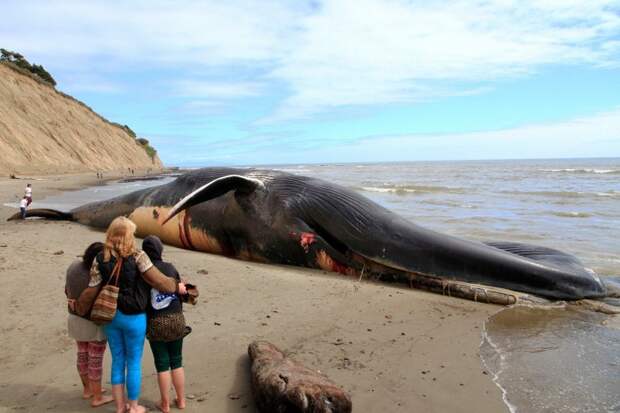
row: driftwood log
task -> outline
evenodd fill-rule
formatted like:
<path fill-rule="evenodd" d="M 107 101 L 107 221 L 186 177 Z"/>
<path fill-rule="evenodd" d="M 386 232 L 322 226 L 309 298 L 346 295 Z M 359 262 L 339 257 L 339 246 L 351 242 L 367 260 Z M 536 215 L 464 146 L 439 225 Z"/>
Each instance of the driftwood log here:
<path fill-rule="evenodd" d="M 311 370 L 285 356 L 277 347 L 267 341 L 256 341 L 249 344 L 248 352 L 251 362 L 252 389 L 257 409 L 263 413 L 350 413 L 352 409 L 352 403 L 350 397 L 339 387 L 332 382 L 324 375 L 316 371 Z"/>

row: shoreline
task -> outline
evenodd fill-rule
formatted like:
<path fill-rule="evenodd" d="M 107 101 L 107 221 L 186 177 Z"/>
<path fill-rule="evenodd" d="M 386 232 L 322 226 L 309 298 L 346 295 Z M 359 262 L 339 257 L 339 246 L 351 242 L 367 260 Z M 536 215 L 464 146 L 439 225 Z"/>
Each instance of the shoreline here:
<path fill-rule="evenodd" d="M 173 262 L 180 272 L 200 287 L 201 299 L 197 307 L 185 306 L 187 319 L 194 331 L 185 340 L 186 393 L 195 397 L 189 400 L 186 411 L 253 412 L 247 346 L 254 339 L 267 339 L 310 368 L 319 370 L 351 394 L 355 411 L 425 411 L 432 412 L 477 410 L 483 413 L 508 411 L 500 390 L 485 371 L 479 353 L 483 322 L 502 307 L 456 299 L 422 291 L 357 280 L 309 269 L 248 262 L 165 246 L 164 259 Z M 0 360 L 4 373 L 0 381 L 0 411 L 34 411 L 79 412 L 91 409 L 81 398 L 75 366 L 75 345 L 66 334 L 66 314 L 63 290 L 65 269 L 90 242 L 102 240 L 102 233 L 76 223 L 38 220 L 5 222 L 15 209 L 0 205 L 0 273 L 7 285 L 2 290 L 2 312 L 8 318 L 2 327 Z M 103 183 L 93 173 L 83 174 L 35 176 L 33 182 L 34 203 L 45 196 Z M 148 343 L 143 358 L 142 404 L 152 408 L 158 397 L 155 371 Z M 1 178 L 0 195 L 5 203 L 22 194 L 26 180 Z M 109 381 L 110 350 L 105 353 L 104 383 Z M 113 407 L 105 406 L 97 411 L 114 411 Z M 104 177 L 105 182 L 123 177 Z"/>

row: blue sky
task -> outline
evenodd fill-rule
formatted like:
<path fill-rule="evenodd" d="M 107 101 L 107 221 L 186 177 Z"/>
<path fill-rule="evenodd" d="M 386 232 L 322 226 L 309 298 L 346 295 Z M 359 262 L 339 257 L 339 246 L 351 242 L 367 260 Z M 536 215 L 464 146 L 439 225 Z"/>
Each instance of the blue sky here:
<path fill-rule="evenodd" d="M 60 90 L 73 95 L 110 120 L 126 124 L 154 144 L 166 164 L 191 166 L 210 165 L 468 159 L 536 158 L 620 156 L 620 0 L 465 1 L 345 0 L 323 1 L 202 1 L 64 2 L 4 0 L 2 7 L 3 23 L 0 27 L 0 47 L 21 52 L 32 62 L 43 64 L 56 78 Z"/>

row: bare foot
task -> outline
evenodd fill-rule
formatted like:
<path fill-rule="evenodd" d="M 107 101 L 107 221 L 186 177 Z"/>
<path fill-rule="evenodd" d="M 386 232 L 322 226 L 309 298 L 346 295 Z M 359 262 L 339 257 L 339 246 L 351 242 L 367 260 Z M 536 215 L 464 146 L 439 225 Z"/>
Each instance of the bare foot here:
<path fill-rule="evenodd" d="M 89 391 L 84 391 L 83 395 L 83 399 L 88 399 L 94 396 L 94 393 L 93 393 Z M 102 389 L 101 392 L 102 394 L 106 392 L 107 391 L 106 389 Z"/>
<path fill-rule="evenodd" d="M 130 407 L 129 403 L 125 402 L 125 404 L 123 408 L 123 410 L 118 410 L 118 408 L 117 407 L 116 413 L 126 413 L 130 412 Z"/>
<path fill-rule="evenodd" d="M 137 407 L 132 407 L 127 411 L 130 413 L 146 413 L 147 409 L 144 406 L 140 405 L 135 406 Z"/>
<path fill-rule="evenodd" d="M 115 400 L 114 399 L 112 396 L 102 396 L 101 398 L 97 399 L 93 399 L 91 402 L 91 407 L 93 407 L 93 408 L 101 406 L 111 402 Z"/>
<path fill-rule="evenodd" d="M 186 405 L 186 402 L 184 398 L 180 400 L 179 399 L 175 399 L 175 403 L 177 408 L 180 409 L 185 409 Z"/>
<path fill-rule="evenodd" d="M 163 401 L 160 401 L 155 405 L 157 409 L 164 413 L 170 413 L 170 408 L 168 404 L 165 405 L 161 402 Z"/>

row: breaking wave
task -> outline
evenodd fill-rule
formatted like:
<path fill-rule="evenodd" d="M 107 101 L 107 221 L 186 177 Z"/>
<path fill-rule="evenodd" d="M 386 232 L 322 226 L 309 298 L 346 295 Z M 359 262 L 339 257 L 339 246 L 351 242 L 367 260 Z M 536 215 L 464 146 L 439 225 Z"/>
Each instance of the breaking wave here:
<path fill-rule="evenodd" d="M 378 186 L 370 185 L 366 185 L 353 188 L 357 190 L 366 192 L 389 193 L 400 195 L 404 195 L 418 193 L 418 194 L 429 193 L 463 193 L 466 191 L 461 188 L 457 188 L 438 186 L 409 185 L 389 184 L 383 184 Z"/>
<path fill-rule="evenodd" d="M 592 216 L 591 214 L 583 212 L 569 211 L 555 211 L 550 213 L 556 216 L 571 218 L 587 218 Z"/>
<path fill-rule="evenodd" d="M 592 192 L 570 191 L 500 191 L 503 193 L 513 195 L 537 196 L 544 197 L 558 197 L 565 198 L 596 197 L 609 197 L 613 198 L 616 197 L 620 197 L 620 192 L 611 190 L 606 192 Z"/>
<path fill-rule="evenodd" d="M 570 173 L 589 174 L 593 173 L 594 174 L 620 174 L 620 169 L 606 169 L 584 168 L 561 168 L 557 169 L 539 169 L 543 172 L 558 173 Z"/>

